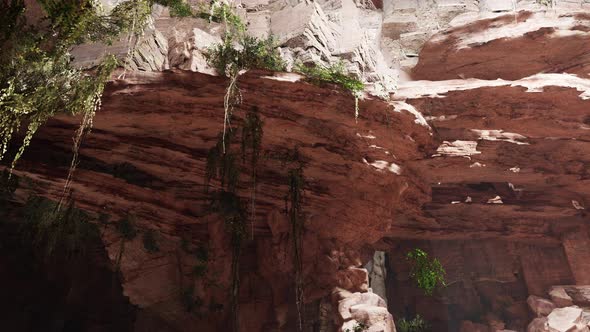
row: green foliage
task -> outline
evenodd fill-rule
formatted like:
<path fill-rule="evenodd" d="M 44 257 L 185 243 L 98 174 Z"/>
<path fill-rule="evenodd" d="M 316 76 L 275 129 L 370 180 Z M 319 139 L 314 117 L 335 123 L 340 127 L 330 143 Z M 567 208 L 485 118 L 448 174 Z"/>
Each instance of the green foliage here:
<path fill-rule="evenodd" d="M 306 66 L 302 64 L 297 64 L 295 67 L 295 71 L 305 75 L 312 83 L 320 85 L 326 83 L 336 84 L 351 92 L 355 98 L 355 119 L 358 119 L 359 111 L 358 100 L 364 88 L 364 84 L 359 80 L 350 75 L 345 73 L 344 65 L 340 62 L 327 67 L 321 66 Z"/>
<path fill-rule="evenodd" d="M 357 322 L 353 327 L 352 331 L 350 329 L 346 329 L 345 332 L 361 332 L 367 331 L 369 327 L 365 324 L 361 322 Z"/>
<path fill-rule="evenodd" d="M 161 5 L 168 7 L 170 11 L 170 16 L 175 17 L 190 17 L 195 15 L 190 5 L 186 1 L 180 0 L 155 0 L 154 2 Z"/>
<path fill-rule="evenodd" d="M 432 295 L 435 289 L 439 286 L 445 287 L 446 285 L 444 277 L 445 275 L 445 271 L 438 259 L 430 259 L 427 253 L 420 249 L 416 248 L 407 253 L 406 257 L 412 264 L 410 275 L 416 282 L 418 287 L 422 289 L 426 295 Z"/>
<path fill-rule="evenodd" d="M 143 240 L 143 245 L 146 250 L 151 253 L 158 252 L 160 249 L 157 243 L 156 237 L 156 233 L 154 230 L 150 229 L 144 232 L 142 242 Z"/>
<path fill-rule="evenodd" d="M 133 215 L 129 214 L 128 215 L 119 221 L 117 225 L 117 229 L 121 236 L 126 240 L 131 240 L 135 238 L 137 234 L 137 230 L 135 226 L 135 218 Z"/>
<path fill-rule="evenodd" d="M 250 112 L 247 113 L 242 129 L 241 144 L 242 158 L 242 162 L 245 163 L 248 150 L 251 150 L 251 158 L 250 163 L 252 168 L 255 169 L 258 161 L 259 160 L 263 134 L 263 123 L 258 114 L 258 107 L 253 107 Z"/>
<path fill-rule="evenodd" d="M 430 326 L 427 321 L 423 319 L 420 315 L 416 315 L 416 317 L 410 320 L 405 318 L 401 318 L 401 319 L 397 321 L 396 325 L 398 332 L 425 332 L 429 330 Z"/>
<path fill-rule="evenodd" d="M 114 57 L 108 55 L 92 75 L 73 67 L 69 50 L 73 45 L 87 41 L 107 41 L 130 28 L 126 21 L 130 18 L 124 15 L 125 11 L 117 7 L 111 16 L 100 15 L 91 0 L 38 0 L 47 14 L 46 20 L 50 25 L 41 30 L 29 24 L 25 19 L 22 1 L 3 2 L 0 21 L 3 21 L 0 60 L 0 160 L 4 157 L 14 132 L 18 131 L 22 125 L 27 124 L 24 140 L 13 160 L 13 166 L 27 147 L 38 128 L 50 118 L 59 114 L 79 115 L 83 114 L 91 119 L 98 107 L 105 84 L 117 63 Z M 125 2 L 121 6 L 129 4 Z"/>
<path fill-rule="evenodd" d="M 226 28 L 223 42 L 209 49 L 205 54 L 207 61 L 219 74 L 224 75 L 230 79 L 224 98 L 224 117 L 222 143 L 223 153 L 225 153 L 225 138 L 234 107 L 241 103 L 242 97 L 237 81 L 241 71 L 256 68 L 277 71 L 284 70 L 285 66 L 278 51 L 276 42 L 271 36 L 263 41 L 245 34 L 245 26 L 231 7 L 218 1 L 213 1 L 209 13 L 202 17 L 224 23 Z"/>
<path fill-rule="evenodd" d="M 334 64 L 328 67 L 320 66 L 306 66 L 302 64 L 296 64 L 295 71 L 305 75 L 312 83 L 316 84 L 331 83 L 336 84 L 356 95 L 364 90 L 364 84 L 359 80 L 345 73 L 345 69 L 343 63 Z"/>
<path fill-rule="evenodd" d="M 65 209 L 58 209 L 58 203 L 39 196 L 30 196 L 24 208 L 25 222 L 23 230 L 25 235 L 39 248 L 49 257 L 57 250 L 65 252 L 69 257 L 78 254 L 83 254 L 86 250 L 90 240 L 98 238 L 98 230 L 96 226 L 90 222 L 90 218 L 86 213 L 76 208 L 71 200 Z"/>
<path fill-rule="evenodd" d="M 103 42 L 110 43 L 117 39 L 121 34 L 129 32 L 134 33 L 140 33 L 147 22 L 151 13 L 151 0 L 128 0 L 117 5 L 109 15 L 102 13 L 95 0 L 37 0 L 43 7 L 51 24 L 53 30 L 57 32 L 57 43 L 71 45 L 87 42 Z"/>
<path fill-rule="evenodd" d="M 226 41 L 208 50 L 205 55 L 209 64 L 213 67 L 220 73 L 230 77 L 237 75 L 239 71 L 253 68 L 277 71 L 284 70 L 285 66 L 277 49 L 276 41 L 271 37 L 264 40 L 260 40 L 254 37 L 244 35 L 236 39 L 235 37 L 230 38 L 226 38 Z"/>
<path fill-rule="evenodd" d="M 208 7 L 202 5 L 199 11 L 196 16 L 202 18 L 206 19 L 213 22 L 226 24 L 228 29 L 233 33 L 239 33 L 244 32 L 246 28 L 244 24 L 231 6 L 225 2 L 212 0 Z"/>
<path fill-rule="evenodd" d="M 25 137 L 13 159 L 12 168 L 29 144 L 36 131 L 49 119 L 59 114 L 82 115 L 84 119 L 75 139 L 73 163 L 66 186 L 69 182 L 76 164 L 77 151 L 81 138 L 91 129 L 93 116 L 100 106 L 100 100 L 106 83 L 117 64 L 115 56 L 106 56 L 92 74 L 73 67 L 69 50 L 75 45 L 87 42 L 99 42 L 110 43 L 120 37 L 122 33 L 140 34 L 150 17 L 153 0 L 130 0 L 119 3 L 107 16 L 99 7 L 99 2 L 92 0 L 37 0 L 46 14 L 40 28 L 27 21 L 24 14 L 25 8 L 23 0 L 7 0 L 0 3 L 0 46 L 2 50 L 0 54 L 0 161 L 4 158 L 14 133 L 26 124 Z M 155 0 L 171 7 L 171 11 L 180 15 L 186 14 L 187 4 L 180 0 Z"/>
<path fill-rule="evenodd" d="M 11 176 L 9 172 L 5 168 L 0 175 L 0 204 L 6 200 L 11 199 L 14 193 L 19 185 L 19 178 L 15 176 Z"/>

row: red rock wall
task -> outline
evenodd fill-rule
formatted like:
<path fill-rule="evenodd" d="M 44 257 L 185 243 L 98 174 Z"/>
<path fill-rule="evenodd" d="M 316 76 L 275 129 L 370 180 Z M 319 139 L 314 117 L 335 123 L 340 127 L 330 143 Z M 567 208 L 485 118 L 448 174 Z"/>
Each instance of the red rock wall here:
<path fill-rule="evenodd" d="M 526 300 L 529 294 L 544 294 L 549 287 L 555 284 L 567 284 L 575 282 L 563 249 L 560 245 L 540 245 L 498 240 L 469 240 L 451 241 L 399 241 L 388 254 L 389 266 L 387 288 L 390 309 L 395 317 L 412 317 L 417 313 L 432 323 L 436 331 L 457 331 L 462 320 L 469 320 L 487 325 L 494 321 L 500 321 L 506 324 L 506 328 L 522 331 L 529 321 Z M 441 261 L 446 271 L 447 287 L 438 291 L 434 296 L 425 296 L 409 277 L 410 267 L 405 259 L 405 254 L 414 247 L 422 248 Z"/>

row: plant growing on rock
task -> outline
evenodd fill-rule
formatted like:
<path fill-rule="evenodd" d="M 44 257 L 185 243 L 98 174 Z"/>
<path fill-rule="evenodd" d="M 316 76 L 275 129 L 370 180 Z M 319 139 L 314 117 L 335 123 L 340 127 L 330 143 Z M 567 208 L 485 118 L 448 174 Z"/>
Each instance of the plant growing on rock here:
<path fill-rule="evenodd" d="M 368 330 L 369 326 L 361 322 L 359 322 L 354 325 L 352 330 L 348 329 L 345 330 L 345 332 L 363 332 Z"/>
<path fill-rule="evenodd" d="M 84 254 L 91 239 L 98 237 L 98 230 L 96 226 L 90 222 L 91 218 L 85 213 L 75 207 L 73 201 L 69 200 L 65 209 L 58 209 L 58 203 L 43 197 L 37 196 L 31 196 L 28 200 L 24 208 L 25 219 L 26 223 L 23 226 L 23 230 L 27 236 L 37 247 L 42 249 L 47 257 L 51 257 L 57 249 L 64 252 L 69 256 Z"/>
<path fill-rule="evenodd" d="M 171 18 L 172 17 L 188 17 L 195 16 L 191 7 L 189 3 L 183 0 L 155 0 L 154 2 L 161 5 L 169 8 Z"/>
<path fill-rule="evenodd" d="M 182 0 L 130 0 L 119 3 L 108 15 L 102 10 L 97 0 L 36 0 L 46 14 L 41 25 L 30 24 L 25 15 L 25 2 L 21 0 L 8 0 L 0 2 L 0 46 L 2 50 L 0 57 L 0 161 L 4 158 L 10 145 L 14 133 L 19 131 L 22 125 L 26 125 L 24 137 L 12 159 L 11 170 L 15 166 L 39 128 L 52 117 L 63 114 L 81 116 L 82 120 L 78 129 L 74 135 L 73 156 L 61 199 L 58 206 L 58 210 L 69 193 L 69 189 L 78 160 L 78 153 L 82 140 L 91 130 L 94 116 L 100 107 L 100 100 L 107 81 L 118 64 L 114 56 L 106 55 L 98 66 L 91 71 L 84 71 L 73 66 L 70 50 L 73 46 L 87 42 L 103 42 L 109 44 L 125 33 L 129 34 L 128 45 L 134 35 L 135 42 L 128 52 L 128 60 L 133 53 L 138 40 L 149 19 L 153 3 L 169 4 L 177 9 Z"/>
<path fill-rule="evenodd" d="M 417 315 L 412 319 L 400 318 L 402 319 L 398 320 L 396 326 L 399 332 L 427 332 L 430 328 L 430 324 L 419 315 Z"/>
<path fill-rule="evenodd" d="M 239 76 L 243 71 L 256 68 L 277 71 L 284 70 L 285 66 L 277 49 L 277 45 L 272 36 L 263 41 L 245 34 L 245 26 L 234 12 L 232 8 L 227 5 L 217 5 L 213 3 L 209 19 L 218 20 L 225 24 L 226 30 L 223 38 L 223 42 L 209 49 L 205 54 L 208 63 L 220 74 L 228 77 L 230 81 L 224 97 L 224 120 L 222 142 L 223 151 L 225 154 L 225 137 L 234 107 L 241 103 L 242 97 L 237 81 Z"/>
<path fill-rule="evenodd" d="M 307 66 L 300 63 L 296 65 L 294 70 L 306 76 L 311 83 L 318 84 L 331 83 L 336 84 L 351 92 L 355 98 L 355 119 L 358 118 L 358 99 L 364 89 L 364 84 L 356 78 L 346 73 L 342 62 L 340 62 L 327 67 L 323 66 Z"/>
<path fill-rule="evenodd" d="M 423 290 L 426 295 L 432 295 L 435 289 L 440 286 L 442 287 L 446 286 L 444 277 L 446 272 L 437 258 L 430 259 L 427 253 L 419 248 L 416 248 L 407 253 L 406 257 L 410 262 L 412 266 L 410 274 L 410 277 L 414 279 L 418 287 Z"/>
<path fill-rule="evenodd" d="M 238 322 L 238 297 L 240 284 L 239 273 L 239 259 L 241 254 L 242 244 L 247 232 L 245 227 L 246 219 L 246 210 L 241 199 L 236 193 L 238 178 L 240 174 L 237 164 L 237 157 L 229 150 L 233 133 L 228 134 L 228 152 L 224 151 L 224 134 L 222 134 L 216 145 L 212 147 L 208 154 L 206 171 L 206 187 L 208 188 L 211 179 L 215 178 L 219 180 L 221 185 L 220 189 L 210 194 L 211 200 L 211 210 L 217 213 L 223 218 L 226 231 L 230 234 L 230 243 L 232 250 L 230 300 L 230 307 L 232 318 L 232 327 L 235 332 L 239 329 Z"/>

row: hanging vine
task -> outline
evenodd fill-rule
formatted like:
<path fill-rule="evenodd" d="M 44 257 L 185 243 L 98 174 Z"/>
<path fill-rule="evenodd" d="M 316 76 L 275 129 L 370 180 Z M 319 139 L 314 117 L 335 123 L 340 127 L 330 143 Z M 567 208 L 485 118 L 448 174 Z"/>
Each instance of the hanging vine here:
<path fill-rule="evenodd" d="M 232 327 L 233 331 L 239 331 L 238 321 L 239 307 L 238 299 L 240 286 L 239 269 L 239 260 L 241 253 L 242 243 L 246 233 L 246 218 L 245 209 L 240 198 L 236 193 L 236 189 L 239 173 L 235 155 L 228 151 L 227 153 L 223 151 L 224 142 L 222 138 L 224 135 L 222 134 L 216 145 L 210 151 L 207 159 L 206 178 L 207 188 L 214 177 L 219 180 L 221 185 L 221 189 L 211 194 L 212 206 L 212 211 L 221 215 L 224 221 L 224 226 L 226 230 L 230 235 L 230 243 L 232 252 L 231 257 L 231 273 L 230 300 L 230 307 Z M 230 145 L 233 134 L 228 135 L 228 142 Z"/>
<path fill-rule="evenodd" d="M 258 109 L 254 106 L 245 116 L 241 126 L 235 127 L 226 134 L 220 133 L 217 143 L 209 150 L 205 175 L 205 182 L 206 192 L 209 192 L 211 180 L 215 179 L 219 181 L 220 189 L 210 193 L 212 211 L 219 214 L 223 218 L 226 231 L 230 234 L 230 244 L 232 249 L 230 303 L 232 330 L 239 331 L 238 320 L 239 306 L 238 299 L 240 286 L 239 261 L 243 244 L 248 232 L 246 227 L 248 220 L 246 203 L 237 193 L 238 179 L 243 172 L 240 167 L 240 158 L 242 166 L 248 163 L 251 170 L 250 176 L 252 180 L 251 197 L 251 233 L 253 238 L 254 227 L 256 182 L 258 163 L 260 158 L 263 133 L 263 122 L 258 113 Z M 236 153 L 237 148 L 231 149 L 234 142 L 239 143 L 241 155 Z M 239 141 L 235 138 L 238 133 L 242 134 Z"/>
<path fill-rule="evenodd" d="M 219 73 L 229 78 L 229 83 L 224 96 L 224 117 L 222 143 L 222 149 L 225 154 L 225 136 L 231 125 L 231 118 L 234 108 L 242 102 L 242 95 L 238 83 L 239 76 L 242 72 L 253 68 L 266 69 L 276 71 L 284 70 L 285 66 L 277 49 L 277 44 L 271 36 L 264 41 L 247 35 L 245 26 L 235 12 L 234 8 L 227 4 L 215 0 L 210 7 L 209 19 L 223 23 L 225 27 L 223 42 L 208 50 L 205 54 L 207 61 Z"/>
<path fill-rule="evenodd" d="M 304 185 L 305 185 L 302 165 L 289 171 L 289 191 L 287 197 L 287 212 L 291 226 L 291 230 L 293 250 L 293 261 L 295 272 L 295 289 L 296 303 L 298 315 L 298 323 L 299 331 L 303 331 L 304 294 L 302 269 L 303 271 L 302 254 L 302 236 L 304 229 L 304 221 L 302 209 L 302 201 Z"/>
<path fill-rule="evenodd" d="M 247 114 L 242 129 L 241 143 L 242 159 L 242 163 L 246 163 L 247 153 L 250 152 L 250 156 L 249 160 L 250 164 L 252 184 L 251 191 L 250 221 L 251 225 L 251 239 L 254 239 L 254 230 L 256 209 L 257 171 L 258 162 L 260 158 L 262 138 L 263 136 L 263 123 L 258 114 L 258 107 L 253 107 Z"/>
<path fill-rule="evenodd" d="M 73 201 L 69 198 L 65 209 L 58 210 L 58 203 L 43 197 L 37 196 L 30 196 L 23 210 L 25 218 L 25 222 L 23 226 L 24 235 L 39 249 L 43 252 L 46 258 L 51 258 L 56 251 L 63 252 L 69 258 L 82 255 L 85 253 L 91 240 L 98 238 L 98 229 L 95 224 L 91 222 L 91 218 L 84 212 L 76 208 Z"/>
<path fill-rule="evenodd" d="M 81 143 L 92 127 L 93 119 L 100 106 L 100 101 L 106 84 L 118 63 L 114 56 L 106 55 L 94 70 L 85 71 L 74 67 L 70 50 L 73 46 L 87 42 L 101 42 L 109 44 L 118 39 L 121 34 L 128 33 L 130 39 L 135 36 L 135 43 L 129 47 L 127 62 L 133 56 L 138 39 L 150 18 L 152 5 L 165 0 L 130 0 L 121 2 L 108 15 L 97 0 L 37 0 L 46 15 L 40 22 L 28 22 L 25 14 L 25 3 L 21 0 L 10 0 L 0 2 L 0 45 L 2 49 L 0 56 L 0 161 L 4 159 L 12 140 L 13 135 L 26 125 L 22 142 L 15 152 L 11 165 L 11 171 L 22 156 L 38 129 L 49 119 L 60 114 L 83 116 L 81 122 L 74 136 L 73 155 L 61 198 L 58 204 L 58 211 L 69 196 L 69 190 L 78 162 L 79 150 Z"/>

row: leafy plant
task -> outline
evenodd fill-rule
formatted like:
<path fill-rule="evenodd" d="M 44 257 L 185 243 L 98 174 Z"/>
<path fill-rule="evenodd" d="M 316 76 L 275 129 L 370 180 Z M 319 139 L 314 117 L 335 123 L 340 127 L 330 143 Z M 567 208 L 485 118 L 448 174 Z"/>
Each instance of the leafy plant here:
<path fill-rule="evenodd" d="M 419 315 L 415 315 L 417 316 L 410 320 L 410 319 L 402 318 L 396 322 L 396 327 L 399 332 L 427 332 L 430 328 L 430 324 Z"/>
<path fill-rule="evenodd" d="M 322 66 L 306 66 L 302 64 L 297 64 L 294 70 L 306 76 L 311 82 L 316 84 L 329 83 L 337 84 L 338 85 L 354 94 L 360 92 L 364 89 L 364 84 L 359 80 L 350 75 L 346 74 L 344 66 L 342 62 L 339 62 L 328 67 Z"/>
<path fill-rule="evenodd" d="M 161 5 L 168 7 L 170 11 L 170 16 L 175 17 L 188 17 L 195 16 L 191 7 L 189 3 L 185 1 L 181 0 L 155 0 L 154 2 Z"/>
<path fill-rule="evenodd" d="M 156 233 L 155 231 L 150 229 L 150 230 L 145 231 L 143 234 L 143 245 L 146 250 L 151 253 L 158 252 L 160 249 L 157 243 L 156 238 Z"/>
<path fill-rule="evenodd" d="M 241 32 L 245 31 L 246 28 L 240 18 L 235 12 L 233 8 L 227 3 L 219 0 L 214 0 L 210 2 L 209 6 L 201 5 L 199 11 L 195 16 L 206 19 L 211 22 L 222 23 L 226 24 L 230 29 L 236 31 Z"/>
<path fill-rule="evenodd" d="M 361 322 L 357 322 L 353 327 L 352 331 L 350 329 L 346 329 L 345 332 L 359 332 L 363 332 L 368 330 L 369 326 Z"/>
<path fill-rule="evenodd" d="M 230 79 L 230 81 L 224 97 L 224 121 L 222 141 L 223 154 L 225 151 L 225 137 L 234 107 L 241 103 L 242 98 L 237 81 L 241 71 L 255 68 L 272 70 L 277 71 L 284 70 L 285 66 L 277 49 L 277 45 L 274 39 L 270 37 L 265 40 L 260 40 L 256 38 L 245 34 L 245 26 L 234 12 L 232 8 L 225 5 L 220 5 L 214 1 L 211 7 L 211 11 L 209 15 L 210 19 L 218 19 L 225 24 L 226 29 L 223 42 L 213 47 L 204 53 L 209 64 L 220 74 L 224 75 Z"/>
<path fill-rule="evenodd" d="M 296 65 L 294 70 L 306 76 L 311 83 L 318 84 L 330 83 L 338 85 L 352 93 L 355 98 L 355 118 L 358 118 L 358 99 L 364 89 L 364 85 L 363 82 L 352 76 L 346 73 L 343 63 L 339 62 L 340 63 L 333 64 L 327 67 L 323 66 L 307 66 L 300 63 Z"/>
<path fill-rule="evenodd" d="M 19 185 L 19 178 L 15 176 L 10 176 L 10 174 L 5 168 L 0 175 L 0 203 L 1 205 L 4 201 L 12 198 L 14 193 Z"/>
<path fill-rule="evenodd" d="M 435 289 L 440 286 L 444 287 L 446 285 L 444 277 L 445 275 L 445 271 L 440 262 L 436 258 L 430 259 L 427 253 L 419 248 L 416 248 L 407 253 L 406 257 L 411 263 L 412 267 L 410 275 L 416 282 L 417 286 L 423 290 L 426 295 L 432 295 Z"/>

